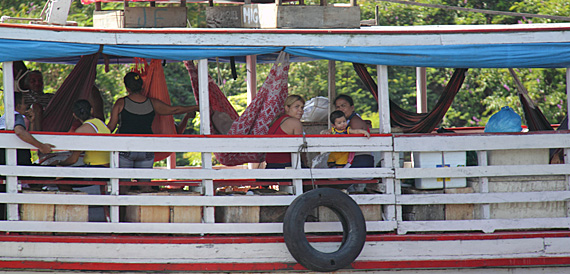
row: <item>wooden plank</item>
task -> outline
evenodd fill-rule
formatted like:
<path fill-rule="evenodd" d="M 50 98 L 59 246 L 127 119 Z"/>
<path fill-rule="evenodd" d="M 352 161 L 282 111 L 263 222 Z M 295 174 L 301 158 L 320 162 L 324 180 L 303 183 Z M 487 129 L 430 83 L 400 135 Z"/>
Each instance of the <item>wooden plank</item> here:
<path fill-rule="evenodd" d="M 204 169 L 192 169 L 191 172 L 193 179 L 248 179 L 254 178 L 259 179 L 281 179 L 285 178 L 308 179 L 353 178 L 372 178 L 393 177 L 393 171 L 388 168 L 361 168 L 339 169 L 330 169 L 287 169 L 279 170 L 257 169 L 222 169 L 218 170 Z M 183 179 L 188 179 L 189 169 L 171 169 L 103 168 L 64 167 L 52 168 L 25 166 L 10 167 L 4 166 L 0 166 L 0 174 L 4 174 L 8 176 L 27 176 L 50 177 L 85 178 L 113 178 L 128 179 L 132 178 L 149 179 L 160 178 Z M 555 171 L 563 169 L 559 167 Z"/>
<path fill-rule="evenodd" d="M 174 44 L 187 45 L 196 45 L 200 44 L 215 45 L 272 46 L 321 46 L 325 44 L 331 46 L 362 46 L 435 45 L 488 44 L 533 43 L 545 43 L 565 42 L 570 40 L 570 35 L 566 29 L 568 24 L 528 24 L 524 25 L 446 26 L 410 26 L 376 27 L 365 30 L 359 30 L 352 32 L 324 34 L 328 32 L 303 34 L 293 33 L 242 33 L 238 31 L 229 31 L 222 34 L 210 29 L 192 29 L 171 31 L 167 36 L 157 33 L 145 31 L 124 32 L 97 29 L 86 31 L 75 31 L 82 28 L 65 27 L 66 30 L 73 30 L 75 35 L 69 35 L 60 28 L 33 26 L 4 27 L 0 29 L 0 36 L 6 39 L 22 39 L 30 36 L 40 40 L 63 42 L 72 42 L 92 44 L 127 44 L 170 45 Z M 484 31 L 494 31 L 483 35 Z M 560 31 L 552 31 L 558 27 Z"/>
<path fill-rule="evenodd" d="M 187 21 L 187 7 L 171 7 L 125 7 L 124 11 L 125 25 L 126 28 L 154 28 L 177 27 L 186 27 Z"/>
<path fill-rule="evenodd" d="M 0 202 L 19 204 L 24 203 L 47 204 L 63 204 L 70 205 L 77 204 L 125 206 L 128 205 L 160 205 L 181 206 L 199 206 L 203 205 L 212 206 L 228 206 L 232 205 L 239 206 L 255 205 L 264 206 L 288 206 L 296 197 L 288 195 L 266 196 L 192 196 L 192 199 L 176 196 L 148 196 L 126 195 L 89 195 L 82 197 L 63 197 L 50 194 L 12 194 L 0 193 Z M 394 196 L 386 194 L 360 194 L 358 195 L 349 195 L 359 204 L 389 204 L 394 203 Z M 498 199 L 502 198 L 499 195 Z"/>
<path fill-rule="evenodd" d="M 300 29 L 304 28 L 317 29 L 331 29 L 340 28 L 347 29 L 360 27 L 360 7 L 345 7 L 323 6 L 311 6 L 291 5 L 277 6 L 277 13 L 276 28 L 285 28 Z"/>
<path fill-rule="evenodd" d="M 81 205 L 77 204 L 73 205 L 67 205 L 55 204 L 55 213 L 54 220 L 57 222 L 85 222 L 89 221 L 89 210 L 88 205 Z M 88 195 L 87 193 L 81 192 L 58 192 L 57 195 Z"/>
<path fill-rule="evenodd" d="M 498 134 L 480 135 L 465 135 L 461 134 L 445 135 L 426 135 L 424 134 L 415 136 L 409 135 L 402 136 L 394 135 L 394 149 L 397 151 L 431 151 L 435 152 L 442 151 L 446 151 L 495 150 L 502 150 L 528 148 L 545 148 L 568 147 L 570 144 L 563 134 L 548 133 L 540 134 L 529 133 L 511 134 L 506 134 L 496 133 Z M 420 143 L 418 138 L 422 138 Z"/>
<path fill-rule="evenodd" d="M 429 178 L 456 177 L 482 177 L 505 176 L 523 176 L 546 175 L 567 175 L 570 168 L 570 164 L 558 164 L 556 165 L 535 165 L 503 166 L 476 166 L 460 167 L 438 168 L 396 168 L 396 179 Z"/>
<path fill-rule="evenodd" d="M 260 210 L 260 206 L 230 206 L 226 207 L 215 207 L 215 217 L 216 223 L 259 223 Z"/>
<path fill-rule="evenodd" d="M 445 220 L 469 220 L 474 219 L 474 205 L 470 204 L 445 204 Z M 454 194 L 469 193 L 473 193 L 474 191 L 472 187 L 464 187 L 466 188 L 461 188 L 445 189 L 444 192 L 446 194 Z"/>
<path fill-rule="evenodd" d="M 170 207 L 166 206 L 137 206 L 127 206 L 126 209 L 125 219 L 127 222 L 144 223 L 168 223 L 170 220 Z M 160 192 L 158 193 L 128 193 L 128 195 L 136 195 L 145 197 L 150 196 L 168 196 L 168 193 L 164 192 Z"/>

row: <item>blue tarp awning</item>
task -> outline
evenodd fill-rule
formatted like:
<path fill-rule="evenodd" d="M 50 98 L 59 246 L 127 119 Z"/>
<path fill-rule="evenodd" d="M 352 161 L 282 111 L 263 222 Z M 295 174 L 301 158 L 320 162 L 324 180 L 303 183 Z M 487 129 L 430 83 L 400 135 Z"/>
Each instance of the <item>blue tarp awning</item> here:
<path fill-rule="evenodd" d="M 570 43 L 531 43 L 527 44 L 491 44 L 408 46 L 365 47 L 286 47 L 285 51 L 295 56 L 301 56 L 300 60 L 323 59 L 379 65 L 429 67 L 464 68 L 563 68 L 570 67 Z M 194 60 L 219 57 L 225 59 L 232 56 L 238 58 L 248 55 L 261 55 L 258 59 L 267 61 L 284 47 L 213 46 L 153 45 L 106 45 L 102 47 L 102 52 L 118 59 L 126 57 L 130 58 L 135 57 L 161 59 L 172 61 Z M 59 62 L 63 60 L 70 62 L 81 55 L 92 54 L 100 50 L 100 45 L 88 44 L 0 39 L 0 62 L 24 60 L 30 61 Z M 269 54 L 269 58 L 261 57 Z"/>

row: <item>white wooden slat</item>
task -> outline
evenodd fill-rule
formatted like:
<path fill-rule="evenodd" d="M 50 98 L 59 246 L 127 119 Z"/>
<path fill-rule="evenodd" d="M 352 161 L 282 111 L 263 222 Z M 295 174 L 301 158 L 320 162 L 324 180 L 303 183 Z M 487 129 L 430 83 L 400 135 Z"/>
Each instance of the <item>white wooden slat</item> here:
<path fill-rule="evenodd" d="M 363 29 L 356 31 L 327 33 L 322 30 L 317 30 L 313 33 L 305 33 L 254 31 L 217 32 L 212 30 L 178 29 L 168 33 L 169 29 L 162 29 L 160 33 L 145 30 L 139 31 L 93 31 L 93 29 L 66 27 L 68 31 L 79 30 L 89 30 L 84 32 L 76 31 L 73 36 L 59 30 L 2 27 L 0 37 L 7 39 L 24 39 L 28 37 L 46 41 L 117 45 L 187 45 L 279 46 L 366 46 L 431 45 L 490 44 L 527 43 L 554 42 L 567 42 L 570 38 L 568 32 L 560 31 L 552 31 L 554 27 L 567 28 L 569 24 L 532 24 L 537 26 L 522 28 L 515 25 L 500 25 L 498 29 L 503 29 L 508 31 L 484 32 L 495 28 L 486 25 L 484 29 L 476 26 L 463 26 L 454 29 L 444 26 L 430 26 L 430 31 L 423 26 L 401 28 L 395 27 L 378 27 Z M 443 33 L 433 33 L 441 29 Z M 525 29 L 539 30 L 537 31 L 526 31 Z M 549 28 L 550 30 L 541 30 L 541 28 Z M 427 30 L 429 33 L 420 33 Z M 453 33 L 452 29 L 459 33 Z"/>
<path fill-rule="evenodd" d="M 160 244 L 134 244 L 112 243 L 105 244 L 93 243 L 69 243 L 64 250 L 53 251 L 59 245 L 52 243 L 19 243 L 7 243 L 0 252 L 0 256 L 7 257 L 19 253 L 21 258 L 56 258 L 60 261 L 71 262 L 75 261 L 88 262 L 112 262 L 117 263 L 121 262 L 138 263 L 175 263 L 236 262 L 294 262 L 284 243 L 251 243 L 212 245 L 208 247 L 204 244 Z M 247 258 L 243 258 L 243 254 L 246 249 L 248 254 Z"/>
<path fill-rule="evenodd" d="M 429 231 L 433 232 L 440 231 L 482 231 L 487 233 L 491 233 L 500 230 L 534 229 L 540 229 L 544 230 L 549 229 L 568 229 L 570 226 L 570 218 L 529 218 L 527 219 L 500 219 L 478 220 L 465 220 L 443 221 L 406 221 L 398 223 L 398 233 L 402 233 L 404 234 L 410 231 L 422 231 L 426 232 Z"/>
<path fill-rule="evenodd" d="M 73 233 L 135 233 L 176 234 L 271 234 L 282 233 L 283 223 L 124 223 L 82 222 L 52 222 L 30 221 L 0 221 L 0 231 L 15 232 L 50 232 Z M 341 232 L 342 228 L 341 224 L 337 222 L 316 222 L 314 223 L 306 223 L 306 232 Z M 373 222 L 367 222 L 367 231 L 371 232 L 386 231 L 393 231 L 396 226 L 396 222 L 383 222 L 375 221 Z"/>
<path fill-rule="evenodd" d="M 151 169 L 103 168 L 58 167 L 40 167 L 20 166 L 14 167 L 0 166 L 0 173 L 9 176 L 33 176 L 54 178 L 55 177 L 82 178 L 123 178 L 127 179 L 134 178 L 145 179 L 161 178 L 182 179 L 250 179 L 254 178 L 259 179 L 273 179 L 294 178 L 305 179 L 352 178 L 376 178 L 389 177 L 393 176 L 393 170 L 385 168 L 361 168 L 339 169 L 303 169 L 299 170 L 287 169 L 280 170 L 258 169 L 224 169 L 216 170 L 194 169 Z"/>
<path fill-rule="evenodd" d="M 23 194 L 12 194 L 0 193 L 0 203 L 35 204 L 96 205 L 112 205 L 123 206 L 128 205 L 161 206 L 289 206 L 296 196 L 290 195 L 246 196 L 186 196 L 176 195 L 172 196 L 132 195 L 122 195 L 118 196 L 110 195 L 64 195 L 42 194 L 29 193 Z M 392 195 L 376 194 L 365 195 L 350 195 L 359 204 L 363 205 L 384 204 L 388 204 L 392 203 L 394 199 Z"/>
<path fill-rule="evenodd" d="M 558 164 L 554 165 L 517 165 L 495 166 L 476 166 L 440 168 L 395 168 L 396 179 L 429 178 L 435 178 L 452 177 L 456 178 L 469 177 L 483 177 L 506 176 L 519 176 L 542 175 L 564 175 L 570 173 L 570 164 Z"/>
<path fill-rule="evenodd" d="M 396 203 L 404 205 L 437 204 L 479 204 L 492 203 L 496 204 L 505 203 L 543 202 L 562 201 L 570 200 L 570 191 L 541 191 L 539 192 L 512 192 L 490 193 L 478 193 L 456 194 L 420 194 L 396 195 Z"/>
<path fill-rule="evenodd" d="M 212 245 L 204 244 L 155 244 L 129 243 L 67 243 L 65 248 L 59 248 L 61 243 L 41 242 L 7 242 L 0 251 L 0 255 L 6 260 L 52 261 L 56 259 L 61 262 L 151 263 L 231 263 L 237 261 L 244 263 L 285 262 L 295 263 L 283 242 L 273 243 L 232 243 Z M 570 252 L 567 238 L 531 238 L 529 239 L 509 239 L 432 241 L 367 241 L 356 261 L 407 261 L 430 260 L 454 260 L 512 258 L 532 258 L 538 255 L 545 258 L 550 257 L 568 256 Z M 322 247 L 326 245 L 339 245 L 335 242 L 313 243 L 317 247 Z M 556 245 L 556 252 L 548 252 L 550 248 L 549 244 Z M 531 268 L 531 272 L 520 273 L 543 273 L 535 268 Z M 474 273 L 468 270 L 460 272 Z M 251 256 L 243 256 L 244 252 Z M 14 254 L 20 255 L 15 258 Z"/>
<path fill-rule="evenodd" d="M 538 134 L 532 133 L 522 133 L 518 134 L 508 133 L 503 134 L 465 135 L 453 135 L 449 136 L 443 135 L 430 135 L 424 134 L 413 137 L 409 135 L 402 136 L 394 135 L 394 151 L 460 151 L 483 150 L 499 150 L 529 148 L 547 148 L 570 147 L 570 139 L 564 134 L 553 132 L 551 133 L 542 133 Z"/>
<path fill-rule="evenodd" d="M 141 151 L 164 152 L 296 152 L 303 143 L 303 137 L 277 138 L 258 137 L 238 138 L 230 138 L 194 136 L 166 137 L 142 137 L 106 136 L 83 136 L 79 138 L 75 135 L 61 135 L 35 134 L 34 136 L 40 141 L 54 144 L 58 150 L 82 150 L 105 151 Z M 319 137 L 307 137 L 308 152 L 345 151 L 392 151 L 392 137 L 372 137 L 368 139 L 360 136 L 336 138 L 330 136 L 325 138 Z M 13 133 L 0 133 L 0 147 L 25 148 L 35 149 L 30 145 L 20 140 Z"/>

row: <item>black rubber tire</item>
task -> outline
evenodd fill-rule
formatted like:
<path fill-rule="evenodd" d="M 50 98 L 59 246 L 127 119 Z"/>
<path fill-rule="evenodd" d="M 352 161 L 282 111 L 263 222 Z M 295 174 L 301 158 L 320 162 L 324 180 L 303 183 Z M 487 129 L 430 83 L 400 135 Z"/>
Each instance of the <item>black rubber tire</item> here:
<path fill-rule="evenodd" d="M 296 198 L 287 209 L 283 223 L 283 229 L 284 237 L 287 248 L 296 261 L 308 269 L 313 271 L 328 272 L 337 270 L 349 266 L 359 255 L 364 245 L 366 237 L 366 226 L 364 217 L 359 207 L 355 201 L 346 194 L 338 190 L 330 188 L 319 188 L 305 193 Z M 322 252 L 312 247 L 306 238 L 304 226 L 308 215 L 312 213 L 318 206 L 324 206 L 329 208 L 336 213 L 343 227 L 343 240 L 341 246 L 337 251 L 330 253 Z"/>

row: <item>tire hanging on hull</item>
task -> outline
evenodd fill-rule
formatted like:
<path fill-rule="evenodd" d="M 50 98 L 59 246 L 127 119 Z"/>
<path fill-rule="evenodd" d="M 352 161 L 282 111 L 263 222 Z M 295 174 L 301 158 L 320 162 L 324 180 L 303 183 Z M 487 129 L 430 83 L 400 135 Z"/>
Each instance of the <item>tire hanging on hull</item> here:
<path fill-rule="evenodd" d="M 366 237 L 366 227 L 363 215 L 359 207 L 355 201 L 346 194 L 338 190 L 330 188 L 319 188 L 305 193 L 295 199 L 288 208 L 285 215 L 283 225 L 283 231 L 286 245 L 289 251 L 296 260 L 302 265 L 308 269 L 315 271 L 328 272 L 337 270 L 349 266 L 358 256 L 362 250 Z M 339 249 L 330 253 L 320 251 L 314 248 L 308 241 L 305 234 L 305 222 L 307 218 L 314 210 L 321 206 L 327 207 L 335 212 L 343 227 L 343 239 Z"/>

